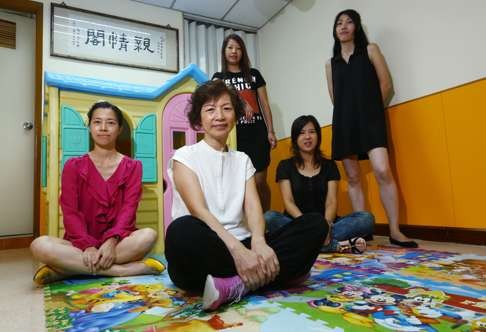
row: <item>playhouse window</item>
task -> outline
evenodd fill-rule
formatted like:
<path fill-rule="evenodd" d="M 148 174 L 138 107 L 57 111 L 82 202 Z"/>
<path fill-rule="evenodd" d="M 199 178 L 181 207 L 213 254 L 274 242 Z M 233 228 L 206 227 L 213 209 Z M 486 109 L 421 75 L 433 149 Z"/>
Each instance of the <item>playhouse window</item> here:
<path fill-rule="evenodd" d="M 174 150 L 178 149 L 186 144 L 186 140 L 185 133 L 184 131 L 173 131 L 172 135 L 173 147 Z"/>
<path fill-rule="evenodd" d="M 204 133 L 202 132 L 197 132 L 196 135 L 196 140 L 197 142 L 201 141 L 204 137 Z"/>

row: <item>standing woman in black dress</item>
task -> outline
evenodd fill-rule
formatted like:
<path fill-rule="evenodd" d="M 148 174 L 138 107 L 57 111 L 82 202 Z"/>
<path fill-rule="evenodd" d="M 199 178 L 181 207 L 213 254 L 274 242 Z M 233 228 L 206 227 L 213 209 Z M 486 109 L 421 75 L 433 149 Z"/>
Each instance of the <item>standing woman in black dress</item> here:
<path fill-rule="evenodd" d="M 390 235 L 389 239 L 391 243 L 405 247 L 417 247 L 417 243 L 409 239 L 400 231 L 398 222 L 399 212 L 397 187 L 390 168 L 387 146 L 387 139 L 384 110 L 384 106 L 392 94 L 392 81 L 384 58 L 377 44 L 369 43 L 362 26 L 360 15 L 355 10 L 350 9 L 340 12 L 335 18 L 333 30 L 334 41 L 333 56 L 326 64 L 326 72 L 329 94 L 334 105 L 333 120 L 332 152 L 334 160 L 342 160 L 348 180 L 349 195 L 354 211 L 365 211 L 364 196 L 360 180 L 360 169 L 358 160 L 369 159 L 379 187 L 381 200 L 386 212 L 389 221 Z"/>

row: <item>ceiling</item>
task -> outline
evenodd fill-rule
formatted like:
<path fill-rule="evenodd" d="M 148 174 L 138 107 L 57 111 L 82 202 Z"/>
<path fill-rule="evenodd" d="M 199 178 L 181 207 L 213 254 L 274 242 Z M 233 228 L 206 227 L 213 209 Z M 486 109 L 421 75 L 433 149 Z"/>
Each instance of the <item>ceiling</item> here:
<path fill-rule="evenodd" d="M 187 18 L 203 21 L 211 23 L 231 26 L 235 25 L 248 30 L 257 30 L 263 26 L 275 15 L 291 1 L 289 0 L 131 0 L 143 3 L 175 10 L 182 11 Z"/>

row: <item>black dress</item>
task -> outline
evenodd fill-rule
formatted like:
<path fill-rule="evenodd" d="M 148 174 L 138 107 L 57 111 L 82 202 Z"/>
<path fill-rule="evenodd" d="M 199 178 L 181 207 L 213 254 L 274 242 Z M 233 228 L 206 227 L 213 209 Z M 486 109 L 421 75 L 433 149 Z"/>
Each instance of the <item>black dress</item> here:
<path fill-rule="evenodd" d="M 367 152 L 376 147 L 387 147 L 387 137 L 383 101 L 379 81 L 374 67 L 369 58 L 366 47 L 365 49 L 355 49 L 347 64 L 341 56 L 331 59 L 334 103 L 332 135 L 332 155 L 334 160 L 340 160 L 352 155 L 358 155 L 358 159 L 368 159 Z"/>

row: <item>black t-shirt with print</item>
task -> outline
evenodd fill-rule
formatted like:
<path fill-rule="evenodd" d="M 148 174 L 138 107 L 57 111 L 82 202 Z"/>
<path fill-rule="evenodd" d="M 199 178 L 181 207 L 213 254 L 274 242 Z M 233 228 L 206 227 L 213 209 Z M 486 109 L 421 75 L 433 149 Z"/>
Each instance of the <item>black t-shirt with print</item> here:
<path fill-rule="evenodd" d="M 227 73 L 218 72 L 214 74 L 212 79 L 222 79 L 226 85 L 233 86 L 240 96 L 251 108 L 253 112 L 253 116 L 252 119 L 248 120 L 243 116 L 238 119 L 238 126 L 250 125 L 260 121 L 264 121 L 258 99 L 257 89 L 267 84 L 261 74 L 257 69 L 251 68 L 250 73 L 252 79 L 250 83 L 244 76 L 242 72 L 225 72 Z"/>
<path fill-rule="evenodd" d="M 328 181 L 340 180 L 340 175 L 336 163 L 332 160 L 324 159 L 320 171 L 317 175 L 310 177 L 302 175 L 298 170 L 292 157 L 291 159 L 282 160 L 277 167 L 276 178 L 276 182 L 283 180 L 288 180 L 290 181 L 293 198 L 296 205 L 302 213 L 316 212 L 325 215 L 325 205 L 328 187 Z"/>
<path fill-rule="evenodd" d="M 250 106 L 253 113 L 251 119 L 247 119 L 244 115 L 237 120 L 237 149 L 246 153 L 250 158 L 254 166 L 258 172 L 267 168 L 270 162 L 270 146 L 268 140 L 268 134 L 258 97 L 257 89 L 267 84 L 261 74 L 257 69 L 251 68 L 250 72 L 251 82 L 246 79 L 242 72 L 232 73 L 234 72 L 218 72 L 213 75 L 212 79 L 220 79 L 224 81 L 226 85 L 233 86 L 245 103 Z"/>

